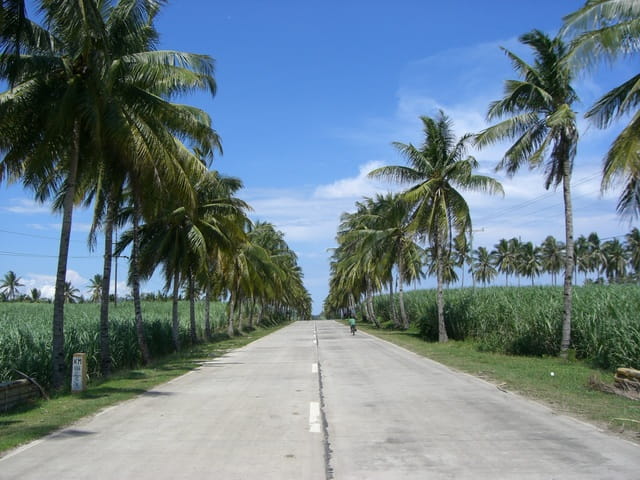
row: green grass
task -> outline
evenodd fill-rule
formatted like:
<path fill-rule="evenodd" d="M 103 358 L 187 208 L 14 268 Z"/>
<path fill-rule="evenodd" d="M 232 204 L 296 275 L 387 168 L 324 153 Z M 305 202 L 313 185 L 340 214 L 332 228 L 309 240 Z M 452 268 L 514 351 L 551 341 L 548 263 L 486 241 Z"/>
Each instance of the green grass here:
<path fill-rule="evenodd" d="M 72 423 L 83 417 L 93 414 L 107 407 L 129 399 L 196 368 L 201 360 L 219 356 L 230 350 L 239 348 L 276 330 L 282 326 L 266 328 L 260 328 L 246 335 L 212 343 L 200 344 L 177 354 L 173 354 L 158 360 L 148 367 L 131 370 L 124 370 L 117 372 L 107 380 L 90 382 L 86 392 L 79 394 L 62 394 L 50 400 L 38 400 L 0 415 L 0 453 L 48 434 Z"/>
<path fill-rule="evenodd" d="M 592 368 L 583 361 L 561 359 L 557 357 L 534 357 L 516 356 L 480 351 L 474 343 L 467 341 L 450 341 L 444 344 L 422 341 L 415 330 L 403 332 L 375 329 L 362 324 L 362 330 L 457 370 L 482 378 L 506 390 L 514 392 L 548 405 L 555 411 L 579 418 L 616 433 L 621 433 L 628 438 L 638 442 L 640 429 L 640 402 L 609 393 L 594 390 L 589 387 L 589 378 L 594 375 L 607 384 L 613 384 L 613 373 Z"/>

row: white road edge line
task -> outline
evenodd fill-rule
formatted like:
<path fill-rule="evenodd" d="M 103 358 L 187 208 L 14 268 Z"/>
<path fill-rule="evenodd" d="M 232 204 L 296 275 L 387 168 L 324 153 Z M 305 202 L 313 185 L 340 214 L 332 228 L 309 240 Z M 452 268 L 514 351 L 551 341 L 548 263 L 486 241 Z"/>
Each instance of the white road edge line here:
<path fill-rule="evenodd" d="M 309 432 L 314 433 L 321 433 L 320 408 L 319 402 L 310 402 L 309 415 Z"/>

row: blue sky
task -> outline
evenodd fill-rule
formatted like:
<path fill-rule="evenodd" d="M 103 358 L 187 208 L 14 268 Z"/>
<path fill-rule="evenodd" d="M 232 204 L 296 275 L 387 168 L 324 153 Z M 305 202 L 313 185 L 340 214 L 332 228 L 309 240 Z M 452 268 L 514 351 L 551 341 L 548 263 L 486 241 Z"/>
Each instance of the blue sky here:
<path fill-rule="evenodd" d="M 555 35 L 564 16 L 584 4 L 577 0 L 451 0 L 447 2 L 415 1 L 236 1 L 185 0 L 169 2 L 156 23 L 161 34 L 161 48 L 208 54 L 216 60 L 217 96 L 192 95 L 181 100 L 207 110 L 222 140 L 225 154 L 215 159 L 213 168 L 243 180 L 245 187 L 239 195 L 253 206 L 252 218 L 274 223 L 297 254 L 314 301 L 314 312 L 319 312 L 328 290 L 329 258 L 341 212 L 353 210 L 354 202 L 390 188 L 367 180 L 366 173 L 378 165 L 404 163 L 390 142 L 421 142 L 421 115 L 433 116 L 441 108 L 452 118 L 458 135 L 478 131 L 487 126 L 484 119 L 489 102 L 500 97 L 504 80 L 516 77 L 500 45 L 528 57 L 528 50 L 518 43 L 518 36 L 536 28 Z M 495 146 L 473 154 L 480 162 L 480 172 L 502 180 L 506 195 L 502 198 L 468 194 L 474 226 L 474 246 L 492 247 L 500 238 L 520 237 L 524 241 L 541 242 L 548 234 L 564 239 L 562 191 L 544 191 L 541 172 L 524 170 L 511 180 L 493 170 L 505 147 Z M 39 205 L 18 185 L 1 185 L 0 192 L 0 274 L 14 269 L 25 285 L 23 291 L 38 287 L 47 295 L 52 295 L 61 218 L 50 213 L 49 205 Z M 603 132 L 580 120 L 580 138 L 573 179 L 576 236 L 596 231 L 603 238 L 626 234 L 633 225 L 615 216 L 616 191 L 601 196 L 599 185 L 602 158 L 623 122 Z M 90 277 L 101 271 L 100 245 L 94 253 L 85 246 L 91 212 L 75 211 L 68 279 L 85 294 Z M 605 91 L 635 73 L 628 64 L 619 63 L 576 78 L 575 87 L 582 101 L 576 107 L 581 114 Z M 146 291 L 158 291 L 163 284 L 156 278 L 142 287 Z M 118 292 L 125 292 L 123 264 L 119 265 Z M 431 287 L 432 280 L 426 280 L 421 287 Z"/>

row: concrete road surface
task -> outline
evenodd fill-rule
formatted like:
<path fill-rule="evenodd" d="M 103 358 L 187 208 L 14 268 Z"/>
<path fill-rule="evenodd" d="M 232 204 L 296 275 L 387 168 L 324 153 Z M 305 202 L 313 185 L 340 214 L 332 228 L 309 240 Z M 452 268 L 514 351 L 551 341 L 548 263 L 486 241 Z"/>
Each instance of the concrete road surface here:
<path fill-rule="evenodd" d="M 606 434 L 593 427 L 561 415 L 467 375 L 452 372 L 445 367 L 360 332 L 351 337 L 348 328 L 332 321 L 298 322 L 236 351 L 204 364 L 201 368 L 132 400 L 109 409 L 42 440 L 9 453 L 0 459 L 0 479 L 119 479 L 153 480 L 172 479 L 334 479 L 338 480 L 413 479 L 635 479 L 640 479 L 640 446 Z"/>

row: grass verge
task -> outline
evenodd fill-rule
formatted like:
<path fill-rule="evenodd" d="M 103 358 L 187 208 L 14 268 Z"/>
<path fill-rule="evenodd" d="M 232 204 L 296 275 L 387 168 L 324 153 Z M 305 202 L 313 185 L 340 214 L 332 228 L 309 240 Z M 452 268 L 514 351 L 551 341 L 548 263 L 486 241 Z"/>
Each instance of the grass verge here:
<path fill-rule="evenodd" d="M 517 393 L 547 405 L 555 411 L 584 420 L 634 441 L 640 444 L 640 402 L 609 393 L 594 390 L 589 387 L 589 378 L 594 376 L 606 384 L 613 385 L 613 374 L 590 367 L 582 361 L 566 360 L 555 357 L 525 357 L 483 352 L 479 351 L 473 343 L 450 341 L 444 344 L 425 342 L 417 336 L 416 332 L 411 330 L 404 332 L 374 329 L 366 325 L 360 325 L 364 331 L 457 370 L 485 379 L 502 389 Z"/>
<path fill-rule="evenodd" d="M 115 372 L 109 379 L 90 382 L 86 391 L 80 394 L 62 393 L 47 401 L 42 399 L 16 408 L 6 413 L 0 414 L 0 455 L 17 446 L 35 440 L 64 427 L 86 416 L 94 414 L 107 407 L 135 397 L 154 387 L 197 368 L 201 360 L 215 358 L 230 350 L 239 348 L 281 328 L 281 326 L 257 329 L 246 335 L 211 343 L 203 343 L 184 351 L 154 361 L 152 365 L 138 369 Z"/>

